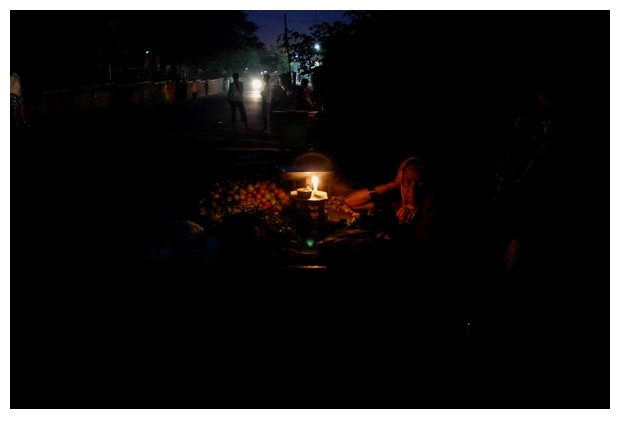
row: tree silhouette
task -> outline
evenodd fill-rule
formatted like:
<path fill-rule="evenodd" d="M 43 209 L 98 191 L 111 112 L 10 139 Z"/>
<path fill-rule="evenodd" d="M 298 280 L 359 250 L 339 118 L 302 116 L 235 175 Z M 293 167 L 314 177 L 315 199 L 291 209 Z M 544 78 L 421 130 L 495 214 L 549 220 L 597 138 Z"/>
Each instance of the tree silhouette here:
<path fill-rule="evenodd" d="M 129 82 L 153 77 L 145 68 L 150 67 L 169 70 L 173 78 L 181 66 L 196 71 L 200 68 L 205 76 L 220 76 L 234 68 L 258 67 L 264 52 L 263 44 L 256 37 L 257 26 L 247 20 L 246 14 L 241 11 L 68 11 L 23 11 L 11 11 L 11 66 L 20 69 L 24 79 L 35 83 L 40 90 L 56 89 L 108 82 Z M 28 28 L 28 37 L 23 37 L 22 28 Z"/>

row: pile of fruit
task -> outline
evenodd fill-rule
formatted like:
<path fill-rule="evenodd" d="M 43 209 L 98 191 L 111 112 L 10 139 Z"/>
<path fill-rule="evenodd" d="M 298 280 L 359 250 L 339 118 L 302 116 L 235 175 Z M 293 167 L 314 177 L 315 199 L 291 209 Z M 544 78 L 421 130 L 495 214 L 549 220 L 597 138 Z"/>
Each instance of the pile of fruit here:
<path fill-rule="evenodd" d="M 278 213 L 290 203 L 290 196 L 282 187 L 280 182 L 275 179 L 237 179 L 213 184 L 199 200 L 199 214 L 206 217 L 213 222 L 220 222 L 225 216 L 243 213 L 253 213 L 268 210 Z"/>
<path fill-rule="evenodd" d="M 354 211 L 349 208 L 344 202 L 345 198 L 344 196 L 330 196 L 329 200 L 326 204 L 326 212 L 329 220 L 335 222 L 339 221 L 343 219 L 345 220 L 347 224 L 352 223 L 360 217 L 359 212 Z"/>

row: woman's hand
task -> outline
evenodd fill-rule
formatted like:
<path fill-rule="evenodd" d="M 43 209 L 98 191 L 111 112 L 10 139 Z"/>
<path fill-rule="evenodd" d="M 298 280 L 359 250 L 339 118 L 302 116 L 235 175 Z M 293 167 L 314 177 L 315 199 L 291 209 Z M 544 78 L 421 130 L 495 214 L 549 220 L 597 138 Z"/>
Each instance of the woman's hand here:
<path fill-rule="evenodd" d="M 403 205 L 396 213 L 396 215 L 399 221 L 399 224 L 406 224 L 410 223 L 413 219 L 416 213 L 416 209 L 412 207 L 406 206 Z"/>

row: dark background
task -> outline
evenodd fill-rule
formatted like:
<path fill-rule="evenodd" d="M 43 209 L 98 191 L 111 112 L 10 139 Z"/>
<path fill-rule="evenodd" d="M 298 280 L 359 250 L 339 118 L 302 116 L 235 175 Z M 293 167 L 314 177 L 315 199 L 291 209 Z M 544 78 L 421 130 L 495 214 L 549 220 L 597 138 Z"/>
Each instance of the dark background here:
<path fill-rule="evenodd" d="M 13 239 L 13 283 L 12 351 L 11 408 L 607 408 L 609 404 L 609 261 L 607 250 L 609 199 L 609 11 L 385 12 L 328 51 L 321 76 L 328 119 L 328 142 L 338 166 L 361 185 L 392 179 L 394 167 L 405 154 L 421 153 L 438 166 L 442 185 L 459 216 L 463 253 L 472 259 L 484 251 L 486 203 L 493 192 L 493 171 L 519 105 L 541 81 L 553 88 L 560 151 L 554 229 L 560 240 L 549 264 L 561 268 L 552 283 L 530 284 L 531 301 L 541 303 L 545 331 L 536 335 L 534 341 L 466 341 L 441 337 L 422 338 L 401 327 L 402 318 L 391 318 L 395 310 L 403 311 L 397 276 L 374 269 L 359 282 L 352 282 L 341 272 L 329 278 L 317 276 L 293 277 L 291 272 L 265 272 L 242 260 L 238 270 L 214 275 L 195 268 L 155 271 L 129 249 L 144 236 L 137 215 L 142 200 L 134 198 L 140 173 L 141 151 L 123 147 L 123 167 L 107 177 L 126 193 L 117 195 L 123 217 L 104 217 L 92 211 L 88 222 L 101 232 L 96 245 L 84 238 L 85 257 L 62 258 L 63 241 L 47 242 L 34 233 Z M 102 155 L 87 134 L 83 146 L 71 141 L 50 158 L 50 167 L 38 179 L 59 170 L 65 178 L 81 168 L 71 153 L 92 159 Z M 86 213 L 78 196 L 50 186 L 42 192 L 55 192 L 81 216 Z M 449 269 L 450 288 L 477 280 L 469 272 Z M 14 193 L 13 208 L 18 215 L 33 196 Z M 41 225 L 68 224 L 52 213 L 40 218 Z M 32 225 L 13 215 L 14 227 L 27 232 Z M 480 294 L 482 305 L 509 305 Z M 12 159 L 15 170 L 28 163 L 27 156 Z M 185 25 L 171 18 L 167 31 Z M 116 158 L 110 154 L 101 156 L 102 163 Z M 32 252 L 45 242 L 45 252 Z M 21 332 L 38 332 L 31 339 Z M 79 235 L 83 229 L 65 234 Z"/>

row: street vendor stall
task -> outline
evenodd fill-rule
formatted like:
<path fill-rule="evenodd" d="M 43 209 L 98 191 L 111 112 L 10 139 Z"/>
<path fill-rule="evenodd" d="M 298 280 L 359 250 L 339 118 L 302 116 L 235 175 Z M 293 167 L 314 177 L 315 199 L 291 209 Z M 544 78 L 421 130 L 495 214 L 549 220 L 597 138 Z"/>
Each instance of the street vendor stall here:
<path fill-rule="evenodd" d="M 328 158 L 321 154 L 311 153 L 300 156 L 292 165 L 279 167 L 270 175 L 231 176 L 210 183 L 198 198 L 195 215 L 185 220 L 171 222 L 163 239 L 156 243 L 151 250 L 151 261 L 159 263 L 180 262 L 201 263 L 212 266 L 235 264 L 240 259 L 255 264 L 275 266 L 323 266 L 330 262 L 321 257 L 322 242 L 331 234 L 340 229 L 350 227 L 361 216 L 344 205 L 344 196 L 332 194 L 334 173 Z"/>

